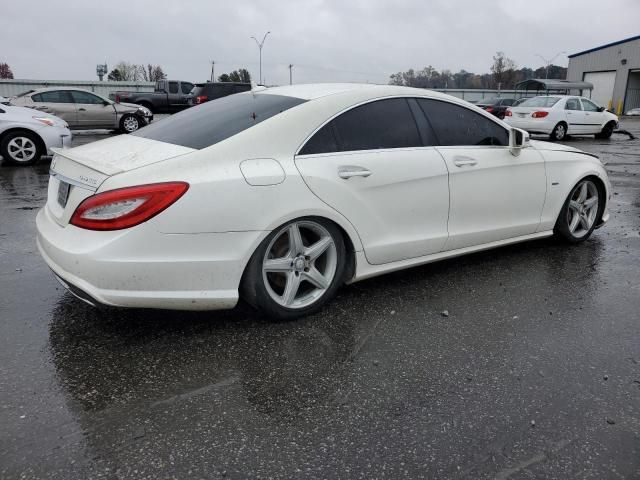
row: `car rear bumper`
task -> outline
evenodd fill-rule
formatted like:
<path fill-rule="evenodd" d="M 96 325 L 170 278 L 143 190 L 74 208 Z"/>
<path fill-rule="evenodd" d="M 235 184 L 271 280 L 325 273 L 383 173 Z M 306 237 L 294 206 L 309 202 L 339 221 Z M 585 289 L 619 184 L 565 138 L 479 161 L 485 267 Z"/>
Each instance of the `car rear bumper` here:
<path fill-rule="evenodd" d="M 79 298 L 92 305 L 185 310 L 212 310 L 233 308 L 238 300 L 238 289 L 244 267 L 255 247 L 268 232 L 240 232 L 193 234 L 161 234 L 146 223 L 123 231 L 101 232 L 85 230 L 69 225 L 62 227 L 51 217 L 46 206 L 37 215 L 37 244 L 42 257 L 64 286 Z"/>
<path fill-rule="evenodd" d="M 530 133 L 550 134 L 555 126 L 554 122 L 544 119 L 539 119 L 523 118 L 523 119 L 511 117 L 505 117 L 505 122 L 511 126 L 517 128 L 524 130 Z"/>

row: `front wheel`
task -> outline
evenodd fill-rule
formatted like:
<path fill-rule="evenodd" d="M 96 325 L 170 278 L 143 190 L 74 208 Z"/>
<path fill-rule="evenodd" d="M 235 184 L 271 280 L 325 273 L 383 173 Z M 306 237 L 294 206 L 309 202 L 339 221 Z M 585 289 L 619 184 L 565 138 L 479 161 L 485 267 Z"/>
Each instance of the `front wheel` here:
<path fill-rule="evenodd" d="M 554 128 L 550 135 L 550 140 L 555 141 L 559 141 L 563 140 L 566 136 L 567 132 L 567 126 L 563 122 L 559 122 Z"/>
<path fill-rule="evenodd" d="M 598 186 L 593 179 L 588 178 L 579 182 L 572 190 L 565 202 L 556 223 L 554 230 L 556 236 L 571 243 L 579 243 L 589 238 L 595 228 L 597 219 L 600 218 L 604 204 L 604 193 Z"/>
<path fill-rule="evenodd" d="M 126 114 L 121 118 L 120 125 L 120 130 L 124 133 L 132 133 L 136 131 L 140 128 L 140 119 L 136 115 L 130 114 Z"/>
<path fill-rule="evenodd" d="M 615 123 L 613 122 L 609 122 L 603 127 L 602 131 L 596 134 L 595 133 L 595 138 L 602 139 L 609 139 L 612 135 L 615 128 Z"/>
<path fill-rule="evenodd" d="M 44 150 L 39 139 L 36 134 L 26 131 L 16 131 L 10 133 L 3 137 L 0 143 L 0 156 L 9 164 L 25 166 L 35 164 L 43 154 Z"/>
<path fill-rule="evenodd" d="M 260 245 L 250 260 L 242 282 L 243 298 L 251 304 L 271 317 L 279 319 L 291 319 L 316 312 L 333 297 L 343 281 L 346 256 L 345 244 L 340 231 L 334 224 L 323 219 L 313 218 L 302 218 L 293 221 L 272 232 Z"/>

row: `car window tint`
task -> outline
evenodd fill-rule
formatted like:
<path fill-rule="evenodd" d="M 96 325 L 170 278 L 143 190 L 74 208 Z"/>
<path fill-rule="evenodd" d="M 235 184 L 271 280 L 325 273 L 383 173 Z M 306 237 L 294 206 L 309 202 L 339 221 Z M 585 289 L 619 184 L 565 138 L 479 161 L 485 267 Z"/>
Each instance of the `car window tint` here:
<path fill-rule="evenodd" d="M 328 153 L 335 152 L 339 150 L 334 130 L 334 123 L 330 122 L 324 126 L 317 132 L 312 137 L 299 152 L 300 155 Z"/>
<path fill-rule="evenodd" d="M 513 99 L 503 99 L 501 103 L 501 105 L 505 106 L 509 106 L 513 105 L 514 101 Z"/>
<path fill-rule="evenodd" d="M 41 92 L 37 100 L 32 95 L 32 100 L 36 102 L 51 103 L 73 103 L 68 91 L 62 90 L 58 91 L 53 91 Z"/>
<path fill-rule="evenodd" d="M 269 94 L 239 94 L 228 96 L 202 104 L 196 108 L 189 109 L 171 116 L 158 123 L 153 123 L 130 135 L 133 135 L 196 149 L 205 148 L 235 135 L 247 129 L 280 113 L 305 102 L 301 98 Z"/>
<path fill-rule="evenodd" d="M 590 101 L 586 99 L 582 99 L 582 104 L 585 111 L 589 111 L 593 112 L 598 111 L 599 107 L 597 105 Z"/>
<path fill-rule="evenodd" d="M 418 102 L 428 119 L 435 132 L 440 144 L 444 146 L 475 145 L 485 145 L 508 146 L 509 140 L 509 135 L 507 130 L 495 122 L 472 110 L 449 102 L 427 99 L 419 99 Z"/>
<path fill-rule="evenodd" d="M 181 90 L 183 94 L 188 94 L 193 89 L 194 85 L 190 83 L 184 82 L 182 82 L 181 85 Z"/>
<path fill-rule="evenodd" d="M 170 83 L 169 81 L 169 93 L 176 94 L 174 93 L 178 93 L 178 82 L 171 81 Z"/>
<path fill-rule="evenodd" d="M 565 110 L 582 110 L 582 108 L 579 101 L 575 98 L 570 98 L 572 99 L 568 99 L 565 105 Z"/>
<path fill-rule="evenodd" d="M 75 103 L 88 104 L 103 104 L 104 100 L 97 96 L 87 92 L 81 91 L 71 91 L 70 93 Z"/>
<path fill-rule="evenodd" d="M 374 149 L 397 148 L 422 146 L 416 124 L 406 98 L 395 98 L 375 101 L 353 108 L 334 119 L 338 143 L 341 151 L 369 150 Z"/>

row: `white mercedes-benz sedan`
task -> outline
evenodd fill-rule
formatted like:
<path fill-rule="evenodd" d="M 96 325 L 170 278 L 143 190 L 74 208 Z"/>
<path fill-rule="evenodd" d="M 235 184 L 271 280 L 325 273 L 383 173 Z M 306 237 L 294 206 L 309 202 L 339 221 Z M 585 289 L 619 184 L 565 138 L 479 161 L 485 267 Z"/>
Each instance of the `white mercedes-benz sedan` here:
<path fill-rule="evenodd" d="M 571 244 L 583 241 L 608 219 L 609 180 L 599 158 L 571 147 L 529 140 L 527 135 L 463 100 L 426 90 L 391 86 L 344 84 L 321 84 L 268 88 L 260 87 L 197 106 L 129 134 L 70 149 L 58 150 L 52 162 L 47 204 L 37 215 L 38 250 L 60 281 L 76 295 L 92 305 L 195 310 L 232 309 L 241 298 L 273 317 L 290 318 L 314 312 L 331 299 L 342 284 L 475 251 L 555 235 Z"/>

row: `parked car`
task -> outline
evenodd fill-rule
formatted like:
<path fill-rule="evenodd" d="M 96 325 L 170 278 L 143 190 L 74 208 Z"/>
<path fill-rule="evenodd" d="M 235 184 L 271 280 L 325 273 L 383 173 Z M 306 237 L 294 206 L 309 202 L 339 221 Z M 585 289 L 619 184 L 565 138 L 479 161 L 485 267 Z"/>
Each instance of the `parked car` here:
<path fill-rule="evenodd" d="M 125 103 L 116 103 L 92 92 L 79 89 L 64 87 L 46 88 L 28 91 L 12 99 L 11 104 L 18 106 L 28 107 L 55 115 L 67 122 L 70 128 L 75 130 L 94 129 L 112 129 L 119 130 L 125 133 L 131 133 L 151 122 L 153 118 L 153 114 L 143 106 Z"/>
<path fill-rule="evenodd" d="M 552 96 L 539 96 L 528 99 L 516 107 L 509 108 L 506 113 L 505 120 L 511 126 L 523 129 L 531 133 L 549 135 L 551 140 L 562 140 L 568 135 L 587 135 L 592 134 L 599 138 L 606 139 L 610 137 L 618 124 L 618 117 L 585 97 L 554 95 Z"/>
<path fill-rule="evenodd" d="M 67 124 L 64 120 L 49 114 L 37 112 L 32 109 L 7 105 L 2 104 L 0 108 L 0 155 L 4 162 L 16 165 L 30 165 L 36 163 L 42 155 L 52 154 L 52 148 L 59 147 L 67 147 L 71 145 L 72 136 Z"/>
<path fill-rule="evenodd" d="M 109 94 L 109 98 L 117 102 L 127 102 L 141 105 L 148 109 L 154 113 L 173 113 L 189 107 L 188 101 L 190 93 L 194 87 L 193 83 L 184 81 L 166 80 L 160 80 L 155 83 L 155 87 L 153 92 L 145 92 L 117 91 Z"/>
<path fill-rule="evenodd" d="M 635 108 L 628 110 L 626 113 L 627 116 L 636 116 L 640 115 L 640 108 Z"/>
<path fill-rule="evenodd" d="M 207 82 L 205 83 L 199 83 L 195 85 L 190 94 L 188 101 L 189 105 L 197 105 L 233 94 L 249 91 L 251 90 L 251 83 L 221 82 Z"/>
<path fill-rule="evenodd" d="M 333 297 L 342 284 L 475 251 L 554 235 L 570 243 L 581 243 L 609 218 L 607 208 L 610 186 L 605 169 L 597 157 L 568 146 L 528 140 L 528 134 L 455 97 L 422 89 L 382 85 L 318 84 L 256 89 L 216 100 L 163 120 L 131 135 L 114 137 L 60 152 L 53 159 L 47 204 L 37 215 L 38 245 L 45 262 L 71 291 L 89 303 L 117 306 L 201 310 L 232 308 L 240 296 L 272 317 L 290 318 L 314 312 Z"/>
<path fill-rule="evenodd" d="M 493 98 L 491 99 L 478 101 L 476 104 L 479 107 L 499 118 L 503 119 L 505 115 L 506 109 L 514 103 L 514 99 L 510 98 Z"/>

